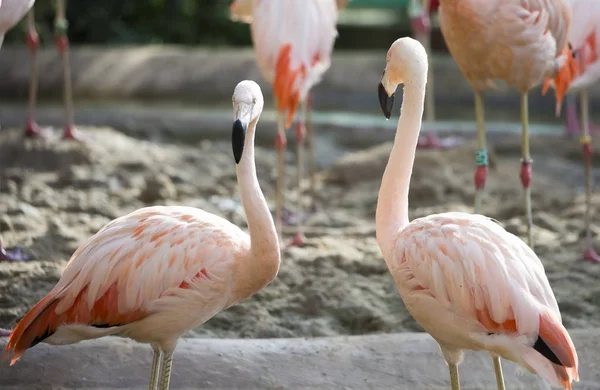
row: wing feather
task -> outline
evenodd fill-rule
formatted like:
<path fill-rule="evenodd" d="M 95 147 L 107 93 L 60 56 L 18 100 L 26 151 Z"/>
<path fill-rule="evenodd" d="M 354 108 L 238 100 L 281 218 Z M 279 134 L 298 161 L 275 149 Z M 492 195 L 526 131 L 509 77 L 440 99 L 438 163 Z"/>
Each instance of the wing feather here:
<path fill-rule="evenodd" d="M 112 221 L 91 238 L 74 253 L 53 292 L 60 301 L 56 309 L 57 314 L 63 313 L 71 308 L 82 291 L 82 298 L 90 308 L 115 284 L 118 295 L 117 312 L 149 311 L 153 303 L 163 296 L 168 295 L 185 283 L 189 285 L 200 282 L 224 282 L 236 255 L 246 249 L 249 244 L 247 236 L 236 226 L 221 218 L 194 208 L 182 207 L 159 207 L 144 208 Z"/>
<path fill-rule="evenodd" d="M 413 220 L 401 233 L 397 242 L 398 253 L 404 254 L 405 264 L 420 287 L 414 293 L 427 292 L 445 307 L 450 308 L 459 315 L 479 320 L 486 327 L 494 326 L 499 329 L 508 322 L 515 321 L 517 330 L 522 333 L 537 332 L 539 324 L 539 307 L 547 307 L 560 322 L 560 314 L 556 300 L 546 277 L 542 263 L 532 250 L 520 239 L 508 232 L 487 217 L 463 213 L 444 213 Z M 403 267 L 398 259 L 394 267 Z"/>

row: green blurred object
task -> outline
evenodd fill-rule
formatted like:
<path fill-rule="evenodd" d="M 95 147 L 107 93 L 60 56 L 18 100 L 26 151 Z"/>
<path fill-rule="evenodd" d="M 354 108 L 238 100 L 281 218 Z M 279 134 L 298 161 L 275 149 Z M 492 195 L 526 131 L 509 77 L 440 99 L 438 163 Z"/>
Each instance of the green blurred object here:
<path fill-rule="evenodd" d="M 395 9 L 403 9 L 407 8 L 410 0 L 351 0 L 346 7 L 350 9 L 363 8 L 372 8 Z"/>
<path fill-rule="evenodd" d="M 229 19 L 229 0 L 67 0 L 68 38 L 75 45 L 89 44 L 94 45 L 123 45 L 170 44 L 248 47 L 252 45 L 249 24 L 234 22 Z M 336 49 L 385 49 L 393 38 L 411 33 L 406 10 L 410 0 L 350 0 L 346 8 L 341 13 L 338 28 L 340 36 L 336 42 Z M 54 1 L 38 1 L 35 5 L 36 23 L 42 46 L 54 46 Z M 25 45 L 26 17 L 18 27 L 7 33 L 6 41 Z"/>

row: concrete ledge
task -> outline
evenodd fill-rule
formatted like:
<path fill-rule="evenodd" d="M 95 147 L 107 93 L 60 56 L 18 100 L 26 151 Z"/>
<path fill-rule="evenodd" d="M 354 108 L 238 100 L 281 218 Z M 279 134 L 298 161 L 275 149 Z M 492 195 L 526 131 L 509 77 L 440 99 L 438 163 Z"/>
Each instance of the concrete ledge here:
<path fill-rule="evenodd" d="M 388 389 L 450 389 L 448 371 L 437 345 L 429 335 L 422 333 L 395 334 L 309 339 L 270 339 L 258 340 L 182 339 L 176 351 L 171 388 L 176 389 Z M 106 338 L 70 346 L 54 347 L 42 344 L 28 351 L 15 366 L 0 365 L 0 388 L 4 390 L 79 389 L 147 389 L 152 356 L 149 346 L 117 338 Z M 574 385 L 574 389 L 600 389 L 600 371 L 597 366 L 600 356 L 600 330 L 575 330 L 570 332 L 578 351 L 581 382 Z M 492 363 L 489 354 L 469 352 L 460 370 L 462 389 L 496 389 Z M 544 381 L 529 373 L 517 374 L 513 363 L 504 361 L 504 371 L 507 388 L 528 390 L 549 388 Z M 0 339 L 0 348 L 4 349 L 7 339 Z"/>
<path fill-rule="evenodd" d="M 71 48 L 71 60 L 74 91 L 77 98 L 113 99 L 161 99 L 200 102 L 206 104 L 230 104 L 231 93 L 237 82 L 247 78 L 257 81 L 263 88 L 267 101 L 271 101 L 270 87 L 263 79 L 256 65 L 252 49 L 195 48 L 179 46 L 137 46 L 109 47 L 77 46 Z M 379 110 L 374 97 L 384 64 L 385 50 L 374 50 L 369 52 L 336 51 L 332 61 L 332 66 L 315 89 L 315 105 L 322 109 L 369 110 Z M 473 96 L 470 86 L 462 76 L 452 58 L 446 55 L 433 57 L 435 79 L 436 101 L 450 110 L 472 104 Z M 23 100 L 28 91 L 30 54 L 25 46 L 7 46 L 2 48 L 0 59 L 0 97 Z M 39 52 L 40 95 L 60 100 L 62 94 L 62 71 L 60 58 L 53 47 L 46 47 Z M 498 104 L 518 110 L 519 100 L 514 89 L 486 92 L 486 104 L 490 106 Z M 542 97 L 538 90 L 530 95 L 530 105 L 532 112 L 539 111 L 549 118 L 553 117 L 554 97 Z M 590 90 L 592 105 L 596 97 L 600 97 L 600 85 Z"/>

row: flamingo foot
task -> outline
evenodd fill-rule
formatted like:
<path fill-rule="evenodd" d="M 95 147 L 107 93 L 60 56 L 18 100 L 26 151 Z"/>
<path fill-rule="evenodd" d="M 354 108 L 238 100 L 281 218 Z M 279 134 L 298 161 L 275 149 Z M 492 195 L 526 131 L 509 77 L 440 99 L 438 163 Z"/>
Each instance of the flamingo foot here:
<path fill-rule="evenodd" d="M 66 125 L 63 134 L 63 139 L 66 140 L 78 141 L 82 141 L 82 139 L 79 135 L 75 128 L 71 125 Z"/>
<path fill-rule="evenodd" d="M 5 249 L 0 245 L 0 262 L 4 261 L 13 262 L 24 262 L 32 260 L 33 256 L 29 254 L 24 253 L 22 247 L 17 247 L 10 249 Z"/>
<path fill-rule="evenodd" d="M 41 128 L 39 126 L 34 120 L 30 119 L 29 118 L 26 122 L 25 129 L 25 136 L 28 138 L 44 138 L 47 136 L 47 132 Z"/>
<path fill-rule="evenodd" d="M 435 134 L 429 133 L 421 137 L 420 137 L 416 148 L 431 149 L 450 149 L 458 146 L 464 143 L 464 139 L 459 137 L 449 137 L 442 139 Z"/>
<path fill-rule="evenodd" d="M 289 244 L 289 246 L 293 246 L 302 247 L 304 244 L 306 240 L 306 239 L 303 233 L 299 232 L 297 232 L 292 240 Z"/>
<path fill-rule="evenodd" d="M 584 259 L 587 261 L 594 263 L 600 263 L 600 255 L 591 247 L 589 247 L 585 250 L 584 255 Z"/>

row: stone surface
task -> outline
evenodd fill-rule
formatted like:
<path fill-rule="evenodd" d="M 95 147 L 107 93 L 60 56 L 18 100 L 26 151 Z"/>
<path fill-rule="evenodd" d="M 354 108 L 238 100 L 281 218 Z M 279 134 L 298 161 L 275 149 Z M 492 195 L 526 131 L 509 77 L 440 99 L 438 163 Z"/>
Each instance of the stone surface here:
<path fill-rule="evenodd" d="M 185 339 L 180 342 L 175 353 L 171 389 L 400 389 L 450 389 L 448 371 L 437 345 L 429 335 L 422 333 L 396 334 L 326 338 L 302 339 L 237 340 L 233 339 Z M 147 389 L 152 355 L 148 346 L 117 338 L 106 338 L 70 346 L 55 347 L 41 344 L 30 350 L 12 368 L 5 364 L 0 365 L 0 386 L 3 390 L 82 389 Z M 572 330 L 571 334 L 579 354 L 581 382 L 574 384 L 574 389 L 600 389 L 600 371 L 597 366 L 600 356 L 600 330 Z M 496 388 L 492 363 L 488 354 L 483 352 L 469 352 L 460 368 L 462 390 Z M 531 373 L 516 373 L 516 366 L 511 362 L 504 361 L 503 366 L 507 389 L 535 390 L 550 388 L 547 383 Z M 7 339 L 0 339 L 0 348 L 4 348 Z"/>

